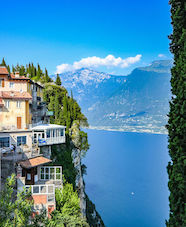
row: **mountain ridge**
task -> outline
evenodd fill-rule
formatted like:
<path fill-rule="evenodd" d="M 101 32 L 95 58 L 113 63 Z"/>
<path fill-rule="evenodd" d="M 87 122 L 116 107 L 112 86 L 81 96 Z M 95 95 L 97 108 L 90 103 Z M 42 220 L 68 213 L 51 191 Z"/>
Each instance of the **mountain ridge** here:
<path fill-rule="evenodd" d="M 95 71 L 92 69 L 85 68 L 72 72 L 60 74 L 62 83 L 69 91 L 72 90 L 74 98 L 79 102 L 83 113 L 87 116 L 91 128 L 99 128 L 108 130 L 131 131 L 158 133 L 166 133 L 165 125 L 167 121 L 167 115 L 169 106 L 170 92 L 170 70 L 172 63 L 170 60 L 153 61 L 150 65 L 143 67 L 139 67 L 135 69 L 127 76 L 123 76 L 113 75 L 101 72 Z"/>

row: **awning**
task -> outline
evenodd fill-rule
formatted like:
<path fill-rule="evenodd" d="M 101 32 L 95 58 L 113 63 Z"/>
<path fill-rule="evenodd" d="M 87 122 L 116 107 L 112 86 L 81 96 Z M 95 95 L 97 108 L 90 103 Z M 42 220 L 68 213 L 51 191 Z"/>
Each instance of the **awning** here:
<path fill-rule="evenodd" d="M 52 162 L 53 161 L 44 157 L 40 156 L 41 157 L 37 157 L 29 159 L 28 159 L 24 161 L 19 162 L 19 163 L 22 167 L 27 169 L 42 165 Z"/>

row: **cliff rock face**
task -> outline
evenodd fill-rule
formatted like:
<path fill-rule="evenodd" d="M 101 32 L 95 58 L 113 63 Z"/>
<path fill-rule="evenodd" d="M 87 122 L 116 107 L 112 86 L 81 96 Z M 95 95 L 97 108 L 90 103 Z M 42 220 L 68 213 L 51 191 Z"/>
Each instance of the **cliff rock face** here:
<path fill-rule="evenodd" d="M 85 191 L 85 187 L 82 174 L 81 167 L 81 153 L 79 149 L 75 148 L 72 151 L 72 157 L 74 165 L 75 168 L 77 173 L 76 178 L 75 185 L 77 189 L 79 196 L 80 200 L 80 204 L 81 212 L 84 218 L 85 216 L 86 218 L 86 200 Z"/>
<path fill-rule="evenodd" d="M 80 131 L 80 125 L 78 122 L 74 122 L 70 130 L 71 137 L 72 141 L 72 145 L 75 147 L 72 150 L 72 161 L 74 165 L 75 171 L 76 169 L 76 174 L 75 185 L 78 191 L 79 196 L 80 200 L 80 206 L 82 214 L 82 216 L 87 218 L 87 220 L 90 225 L 91 226 L 100 227 L 104 226 L 104 224 L 101 218 L 101 217 L 96 210 L 96 209 L 95 205 L 91 202 L 85 192 L 85 186 L 83 178 L 82 168 L 81 164 L 82 152 L 78 147 L 82 147 L 82 139 Z"/>
<path fill-rule="evenodd" d="M 90 226 L 97 227 L 104 227 L 104 224 L 102 219 L 98 212 L 97 213 L 95 205 L 89 200 L 89 199 L 85 192 L 85 186 L 83 178 L 83 176 L 81 168 L 81 153 L 79 149 L 75 148 L 72 151 L 72 158 L 74 166 L 74 167 L 76 170 L 77 175 L 76 176 L 75 185 L 78 191 L 79 196 L 80 200 L 80 204 L 81 212 L 83 217 L 87 218 L 87 220 L 90 225 Z"/>

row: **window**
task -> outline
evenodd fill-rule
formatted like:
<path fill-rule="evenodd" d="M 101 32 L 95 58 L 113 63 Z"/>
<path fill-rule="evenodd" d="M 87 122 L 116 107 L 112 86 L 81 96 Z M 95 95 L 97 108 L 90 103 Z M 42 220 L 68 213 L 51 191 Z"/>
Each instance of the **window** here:
<path fill-rule="evenodd" d="M 60 172 L 61 169 L 60 168 L 56 168 L 56 180 L 60 180 L 61 178 L 61 170 Z"/>
<path fill-rule="evenodd" d="M 47 130 L 46 131 L 47 138 L 50 138 L 50 130 L 49 129 Z"/>
<path fill-rule="evenodd" d="M 23 145 L 26 144 L 26 136 L 18 136 L 17 139 L 17 146 Z"/>
<path fill-rule="evenodd" d="M 56 167 L 52 166 L 54 167 L 50 166 L 52 167 L 41 167 L 40 170 L 40 179 L 43 180 L 61 180 L 62 172 L 62 168 L 60 167 Z"/>
<path fill-rule="evenodd" d="M 4 79 L 0 79 L 0 87 L 4 87 Z"/>
<path fill-rule="evenodd" d="M 60 129 L 60 136 L 63 136 L 64 134 L 64 130 L 62 129 Z"/>
<path fill-rule="evenodd" d="M 20 108 L 21 106 L 21 101 L 17 101 L 17 108 Z"/>
<path fill-rule="evenodd" d="M 0 137 L 0 148 L 7 147 L 11 146 L 10 145 L 10 138 L 8 137 Z"/>
<path fill-rule="evenodd" d="M 9 84 L 9 88 L 13 88 L 14 84 L 15 83 L 11 82 Z"/>
<path fill-rule="evenodd" d="M 37 143 L 37 135 L 38 134 L 34 133 L 34 143 Z"/>
<path fill-rule="evenodd" d="M 27 173 L 27 180 L 31 180 L 31 174 L 29 173 Z"/>
<path fill-rule="evenodd" d="M 33 189 L 33 194 L 38 194 L 39 192 L 39 186 L 35 186 L 34 184 Z"/>
<path fill-rule="evenodd" d="M 8 108 L 10 107 L 10 101 L 9 100 L 5 100 L 5 107 Z"/>

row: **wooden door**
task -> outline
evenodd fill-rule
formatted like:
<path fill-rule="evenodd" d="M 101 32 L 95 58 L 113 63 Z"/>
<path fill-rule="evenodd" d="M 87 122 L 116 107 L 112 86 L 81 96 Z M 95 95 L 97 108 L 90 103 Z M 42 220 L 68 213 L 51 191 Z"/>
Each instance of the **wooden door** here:
<path fill-rule="evenodd" d="M 21 117 L 17 117 L 17 129 L 21 129 Z"/>
<path fill-rule="evenodd" d="M 2 87 L 5 87 L 4 80 L 3 78 L 2 81 Z"/>

